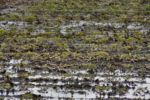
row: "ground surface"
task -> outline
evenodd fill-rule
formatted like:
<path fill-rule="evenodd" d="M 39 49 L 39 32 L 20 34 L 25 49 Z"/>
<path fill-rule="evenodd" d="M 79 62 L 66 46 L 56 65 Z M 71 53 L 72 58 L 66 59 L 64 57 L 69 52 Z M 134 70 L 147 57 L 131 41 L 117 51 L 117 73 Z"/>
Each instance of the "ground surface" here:
<path fill-rule="evenodd" d="M 7 8 L 15 8 L 19 6 L 23 5 L 26 6 L 24 5 L 28 6 L 26 5 L 31 5 L 35 3 L 35 2 L 39 2 L 41 0 L 0 0 L 0 10 Z"/>
<path fill-rule="evenodd" d="M 0 9 L 8 8 L 11 7 L 12 8 L 18 5 L 23 5 L 27 4 L 27 0 L 1 0 L 0 3 Z"/>
<path fill-rule="evenodd" d="M 3 9 L 1 9 L 0 13 L 0 99 L 45 99 L 49 100 L 64 99 L 102 99 L 100 98 L 109 99 L 115 98 L 116 99 L 150 99 L 150 25 L 149 27 L 150 19 L 150 6 L 148 0 L 119 0 L 109 0 L 109 2 L 105 0 L 43 0 L 36 4 L 36 0 L 28 0 L 28 4 L 24 3 L 20 1 L 0 2 L 3 3 Z"/>

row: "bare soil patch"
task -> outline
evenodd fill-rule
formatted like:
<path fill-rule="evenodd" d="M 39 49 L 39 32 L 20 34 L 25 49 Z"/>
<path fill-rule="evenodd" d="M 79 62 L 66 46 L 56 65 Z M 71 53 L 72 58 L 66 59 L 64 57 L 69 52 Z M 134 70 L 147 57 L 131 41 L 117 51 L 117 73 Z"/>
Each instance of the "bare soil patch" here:
<path fill-rule="evenodd" d="M 41 1 L 39 0 L 0 0 L 0 10 L 7 8 L 13 8 L 19 5 L 27 5 L 32 4 L 38 1 Z"/>
<path fill-rule="evenodd" d="M 0 9 L 2 9 L 10 7 L 12 8 L 16 6 L 17 5 L 23 4 L 27 4 L 27 0 L 6 0 L 8 1 L 1 0 L 0 3 Z"/>

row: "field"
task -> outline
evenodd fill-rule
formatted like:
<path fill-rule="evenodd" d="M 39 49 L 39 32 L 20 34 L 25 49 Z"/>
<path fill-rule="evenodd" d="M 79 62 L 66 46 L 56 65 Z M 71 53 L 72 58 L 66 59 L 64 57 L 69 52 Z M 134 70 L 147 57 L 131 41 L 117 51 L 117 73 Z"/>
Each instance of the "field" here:
<path fill-rule="evenodd" d="M 10 2 L 5 2 L 2 0 L 0 2 L 1 7 L 0 14 L 0 99 L 9 100 L 31 99 L 38 100 L 89 100 L 110 99 L 110 100 L 114 99 L 133 100 L 150 99 L 150 0 L 40 0 L 26 0 L 24 2 L 17 0 L 15 5 Z"/>

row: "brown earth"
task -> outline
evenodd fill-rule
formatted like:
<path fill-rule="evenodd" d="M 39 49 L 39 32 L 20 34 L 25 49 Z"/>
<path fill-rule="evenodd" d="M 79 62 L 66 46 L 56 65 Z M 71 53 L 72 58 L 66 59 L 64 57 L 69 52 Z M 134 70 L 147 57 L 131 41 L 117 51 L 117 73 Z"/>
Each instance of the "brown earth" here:
<path fill-rule="evenodd" d="M 13 8 L 19 5 L 27 5 L 27 4 L 32 4 L 34 1 L 37 1 L 37 0 L 0 0 L 0 10 L 5 8 Z M 39 1 L 39 0 L 38 1 Z"/>

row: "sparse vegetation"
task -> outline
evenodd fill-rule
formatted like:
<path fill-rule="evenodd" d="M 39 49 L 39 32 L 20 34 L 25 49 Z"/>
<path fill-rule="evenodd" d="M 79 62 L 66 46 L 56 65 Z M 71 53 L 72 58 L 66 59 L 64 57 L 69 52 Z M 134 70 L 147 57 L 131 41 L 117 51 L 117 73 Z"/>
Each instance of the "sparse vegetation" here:
<path fill-rule="evenodd" d="M 8 94 L 14 92 L 14 100 L 18 95 L 18 98 L 25 99 L 40 99 L 54 97 L 53 91 L 60 96 L 70 94 L 72 95 L 69 97 L 60 97 L 60 99 L 77 98 L 73 96 L 80 94 L 81 98 L 85 98 L 92 93 L 96 99 L 104 98 L 105 96 L 113 98 L 117 95 L 126 97 L 129 90 L 133 89 L 134 94 L 132 99 L 138 98 L 150 99 L 145 97 L 145 95 L 149 95 L 149 88 L 137 87 L 140 84 L 145 84 L 145 77 L 148 78 L 150 67 L 149 60 L 150 62 L 150 38 L 149 29 L 150 17 L 149 15 L 150 11 L 149 0 L 109 0 L 111 1 L 103 0 L 41 0 L 41 1 L 21 9 L 17 9 L 15 13 L 4 14 L 0 15 L 0 58 L 1 62 L 0 63 L 0 90 L 2 97 L 13 96 Z M 21 96 L 17 94 L 22 92 Z M 4 95 L 3 92 L 5 93 L 8 95 Z M 0 2 L 4 3 L 4 1 L 0 1 Z"/>

